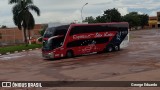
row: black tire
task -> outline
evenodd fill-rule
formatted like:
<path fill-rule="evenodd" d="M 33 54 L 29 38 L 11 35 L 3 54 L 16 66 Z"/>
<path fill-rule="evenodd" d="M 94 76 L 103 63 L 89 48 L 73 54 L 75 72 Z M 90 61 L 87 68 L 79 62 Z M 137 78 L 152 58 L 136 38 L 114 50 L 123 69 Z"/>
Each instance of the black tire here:
<path fill-rule="evenodd" d="M 68 52 L 67 50 L 66 57 L 69 58 L 70 58 L 74 56 L 73 51 L 69 50 Z"/>
<path fill-rule="evenodd" d="M 115 45 L 114 48 L 115 51 L 119 51 L 120 50 L 120 46 L 119 45 Z"/>
<path fill-rule="evenodd" d="M 113 51 L 113 47 L 111 45 L 107 47 L 106 50 L 108 52 L 112 52 Z"/>

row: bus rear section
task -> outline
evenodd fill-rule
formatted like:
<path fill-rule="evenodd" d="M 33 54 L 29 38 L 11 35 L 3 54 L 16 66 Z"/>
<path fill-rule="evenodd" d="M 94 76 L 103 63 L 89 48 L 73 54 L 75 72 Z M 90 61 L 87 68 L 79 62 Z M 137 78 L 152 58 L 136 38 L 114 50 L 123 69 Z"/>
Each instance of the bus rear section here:
<path fill-rule="evenodd" d="M 108 23 L 90 24 L 73 24 L 69 25 L 65 32 L 64 31 L 63 35 L 59 34 L 55 35 L 51 35 L 50 37 L 46 38 L 44 38 L 45 44 L 43 44 L 43 48 L 42 51 L 43 57 L 48 58 L 56 58 L 67 57 L 71 57 L 85 54 L 97 52 L 108 52 L 121 50 L 120 49 L 124 40 L 128 39 L 128 23 L 124 22 L 120 22 L 122 23 Z M 60 46 L 56 46 L 53 44 L 50 43 L 55 43 L 59 45 Z M 45 46 L 46 46 L 50 49 L 47 50 L 47 47 L 45 50 Z M 61 40 L 56 40 L 59 39 Z M 127 44 L 126 42 L 125 44 Z"/>

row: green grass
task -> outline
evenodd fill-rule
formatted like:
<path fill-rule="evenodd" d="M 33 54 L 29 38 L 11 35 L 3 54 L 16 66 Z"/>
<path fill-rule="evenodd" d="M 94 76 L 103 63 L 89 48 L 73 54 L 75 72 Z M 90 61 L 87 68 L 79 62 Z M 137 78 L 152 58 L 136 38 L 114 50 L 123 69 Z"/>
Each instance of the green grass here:
<path fill-rule="evenodd" d="M 6 54 L 8 52 L 12 53 L 16 51 L 29 50 L 30 49 L 41 48 L 43 46 L 40 44 L 30 44 L 32 45 L 28 45 L 27 47 L 24 45 L 10 46 L 4 47 L 0 47 L 0 54 Z"/>

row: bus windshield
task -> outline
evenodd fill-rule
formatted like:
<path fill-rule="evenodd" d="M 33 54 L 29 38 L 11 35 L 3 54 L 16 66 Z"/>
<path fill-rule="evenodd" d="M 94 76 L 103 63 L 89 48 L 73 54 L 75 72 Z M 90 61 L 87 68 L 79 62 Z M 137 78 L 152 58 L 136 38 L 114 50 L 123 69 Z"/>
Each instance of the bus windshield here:
<path fill-rule="evenodd" d="M 55 27 L 51 27 L 53 28 L 47 28 L 44 34 L 44 38 L 48 38 L 53 36 L 55 29 Z"/>
<path fill-rule="evenodd" d="M 69 27 L 69 25 L 62 25 L 64 26 L 53 27 L 47 28 L 45 32 L 43 37 L 46 38 L 48 38 L 59 35 L 64 35 L 65 36 Z"/>
<path fill-rule="evenodd" d="M 48 40 L 44 41 L 43 42 L 43 49 L 48 51 L 51 50 L 52 50 L 61 46 L 62 46 L 64 40 L 64 36 L 58 37 L 56 36 Z"/>

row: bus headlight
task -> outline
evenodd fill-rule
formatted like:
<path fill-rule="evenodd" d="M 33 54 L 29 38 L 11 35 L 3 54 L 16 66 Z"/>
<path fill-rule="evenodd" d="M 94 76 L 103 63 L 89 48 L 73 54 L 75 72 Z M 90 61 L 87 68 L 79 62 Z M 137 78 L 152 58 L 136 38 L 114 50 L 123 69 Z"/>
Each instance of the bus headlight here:
<path fill-rule="evenodd" d="M 43 57 L 46 58 L 54 58 L 54 53 L 53 52 L 49 53 L 43 54 Z"/>
<path fill-rule="evenodd" d="M 48 53 L 49 58 L 54 58 L 54 54 L 53 56 L 54 53 L 52 52 L 50 53 Z"/>

